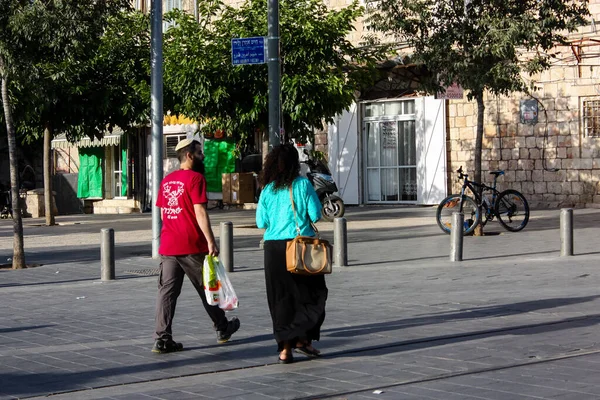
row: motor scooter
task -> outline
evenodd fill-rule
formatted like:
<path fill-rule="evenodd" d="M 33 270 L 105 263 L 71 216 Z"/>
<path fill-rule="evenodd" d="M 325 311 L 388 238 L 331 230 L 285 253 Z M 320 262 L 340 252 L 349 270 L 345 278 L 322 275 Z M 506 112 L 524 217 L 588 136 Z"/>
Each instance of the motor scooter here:
<path fill-rule="evenodd" d="M 333 194 L 339 190 L 328 167 L 322 160 L 313 158 L 308 150 L 304 149 L 303 153 L 307 155 L 307 160 L 301 162 L 308 166 L 307 177 L 315 190 L 322 204 L 322 215 L 324 219 L 331 222 L 335 218 L 342 217 L 345 212 L 345 206 L 343 200 L 338 196 Z"/>

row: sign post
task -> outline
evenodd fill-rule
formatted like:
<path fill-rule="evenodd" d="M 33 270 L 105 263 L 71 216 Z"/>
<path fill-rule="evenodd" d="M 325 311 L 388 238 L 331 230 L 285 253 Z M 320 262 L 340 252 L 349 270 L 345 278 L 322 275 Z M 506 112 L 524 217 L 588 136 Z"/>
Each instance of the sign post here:
<path fill-rule="evenodd" d="M 269 120 L 269 149 L 281 143 L 282 130 L 281 126 L 280 105 L 280 70 L 279 47 L 279 37 L 278 0 L 269 0 L 268 21 L 268 25 L 269 37 L 232 38 L 231 42 L 232 62 L 233 66 L 247 65 L 268 64 L 268 86 L 269 98 L 268 110 Z"/>

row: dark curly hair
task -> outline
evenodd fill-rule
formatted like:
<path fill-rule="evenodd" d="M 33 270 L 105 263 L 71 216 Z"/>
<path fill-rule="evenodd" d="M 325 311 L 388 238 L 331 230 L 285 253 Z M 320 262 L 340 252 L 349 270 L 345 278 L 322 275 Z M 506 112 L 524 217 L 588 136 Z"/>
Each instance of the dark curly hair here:
<path fill-rule="evenodd" d="M 293 145 L 288 143 L 274 147 L 271 152 L 267 155 L 263 168 L 259 176 L 259 182 L 263 188 L 270 183 L 274 181 L 274 188 L 278 189 L 290 187 L 293 181 L 299 176 L 300 170 L 300 165 L 298 151 Z"/>

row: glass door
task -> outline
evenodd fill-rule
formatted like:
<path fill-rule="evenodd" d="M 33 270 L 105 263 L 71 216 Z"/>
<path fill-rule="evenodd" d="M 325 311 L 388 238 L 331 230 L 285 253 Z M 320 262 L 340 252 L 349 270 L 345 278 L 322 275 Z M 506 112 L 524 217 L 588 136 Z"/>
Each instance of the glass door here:
<path fill-rule="evenodd" d="M 120 198 L 118 197 L 126 198 L 128 195 L 128 180 L 127 182 L 128 156 L 127 151 L 126 138 L 122 137 L 119 145 L 113 147 L 113 198 Z"/>
<path fill-rule="evenodd" d="M 417 198 L 416 167 L 416 147 L 414 109 L 414 99 L 409 101 L 368 104 L 365 109 L 366 156 L 366 179 L 367 201 L 396 203 L 405 202 L 416 202 Z"/>

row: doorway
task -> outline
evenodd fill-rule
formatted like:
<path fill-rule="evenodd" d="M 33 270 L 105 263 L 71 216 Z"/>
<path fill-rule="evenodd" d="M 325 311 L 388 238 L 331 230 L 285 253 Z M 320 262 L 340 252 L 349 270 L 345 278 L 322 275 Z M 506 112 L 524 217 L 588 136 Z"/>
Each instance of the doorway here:
<path fill-rule="evenodd" d="M 366 163 L 366 198 L 369 203 L 415 203 L 417 199 L 417 175 L 416 122 L 415 99 L 408 100 L 365 103 L 363 123 L 365 135 Z"/>

